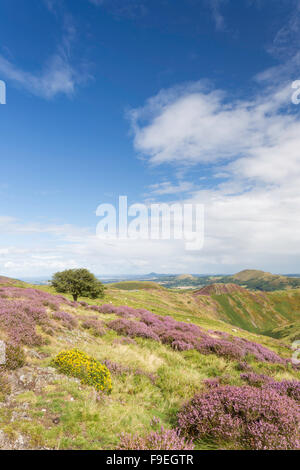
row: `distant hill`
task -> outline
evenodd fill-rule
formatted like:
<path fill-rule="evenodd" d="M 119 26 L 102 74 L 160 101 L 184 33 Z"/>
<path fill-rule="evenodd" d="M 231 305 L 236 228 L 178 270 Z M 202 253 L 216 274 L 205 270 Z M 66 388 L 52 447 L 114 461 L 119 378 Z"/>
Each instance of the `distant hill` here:
<path fill-rule="evenodd" d="M 180 280 L 178 281 L 185 280 L 194 280 L 196 279 L 193 275 L 189 274 L 183 274 L 176 276 L 176 280 Z"/>
<path fill-rule="evenodd" d="M 223 284 L 215 283 L 194 291 L 194 297 L 198 303 L 200 311 L 213 315 L 219 319 L 232 324 L 249 331 L 263 333 L 273 336 L 273 329 L 299 321 L 300 315 L 300 289 L 294 289 L 272 292 L 250 291 L 243 287 L 236 284 Z"/>
<path fill-rule="evenodd" d="M 219 295 L 224 294 L 228 294 L 238 292 L 244 293 L 243 292 L 247 293 L 247 290 L 235 284 L 219 284 L 215 283 L 208 286 L 206 286 L 198 290 L 193 293 L 197 296 L 198 295 L 210 295 L 210 296 L 214 294 Z"/>
<path fill-rule="evenodd" d="M 110 288 L 111 287 L 123 290 L 157 290 L 162 289 L 164 288 L 157 283 L 149 281 L 122 281 L 116 283 L 110 284 Z"/>
<path fill-rule="evenodd" d="M 221 283 L 225 278 L 229 282 L 233 282 L 251 289 L 266 291 L 282 290 L 283 289 L 300 287 L 300 279 L 286 276 L 282 275 L 273 274 L 266 272 L 258 270 L 251 270 L 247 269 L 240 272 L 232 276 L 227 276 L 222 279 Z"/>
<path fill-rule="evenodd" d="M 253 270 L 247 269 L 239 272 L 232 276 L 233 279 L 241 281 L 247 281 L 263 277 L 267 277 L 272 276 L 271 274 L 260 270 Z"/>

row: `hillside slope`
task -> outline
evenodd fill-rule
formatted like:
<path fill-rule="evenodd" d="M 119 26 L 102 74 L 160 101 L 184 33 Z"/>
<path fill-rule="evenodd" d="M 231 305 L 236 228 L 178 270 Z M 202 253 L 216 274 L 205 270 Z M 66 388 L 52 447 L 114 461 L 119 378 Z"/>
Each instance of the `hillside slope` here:
<path fill-rule="evenodd" d="M 225 282 L 232 282 L 237 283 L 246 287 L 250 289 L 255 289 L 265 291 L 270 291 L 286 289 L 291 288 L 300 288 L 300 278 L 295 278 L 281 275 L 273 274 L 266 272 L 258 270 L 244 270 L 234 275 L 226 278 Z"/>
<path fill-rule="evenodd" d="M 208 302 L 209 296 L 194 296 L 165 290 L 129 292 L 111 288 L 107 289 L 105 299 L 94 304 L 73 302 L 68 298 L 50 293 L 48 288 L 15 287 L 13 283 L 0 285 L 0 339 L 8 343 L 9 362 L 0 372 L 0 448 L 25 449 L 115 449 L 119 444 L 119 435 L 123 432 L 142 435 L 163 425 L 167 430 L 176 427 L 177 414 L 185 402 L 199 392 L 207 390 L 206 379 L 218 380 L 227 386 L 243 386 L 245 382 L 240 369 L 256 374 L 264 374 L 276 381 L 299 379 L 299 373 L 289 362 L 291 354 L 289 347 L 275 339 L 236 329 L 215 317 L 208 304 L 206 310 L 199 309 L 199 299 Z M 110 394 L 100 392 L 53 367 L 53 360 L 61 351 L 76 348 L 107 366 L 112 376 L 112 390 Z M 194 442 L 197 449 L 214 448 L 233 448 L 237 443 L 228 439 L 222 443 L 215 439 L 199 439 Z"/>
<path fill-rule="evenodd" d="M 246 330 L 261 333 L 269 331 L 277 327 L 299 320 L 300 316 L 300 289 L 282 291 L 270 292 L 250 291 L 240 286 L 233 284 L 214 284 L 195 291 L 194 295 L 201 311 L 207 311 L 214 312 L 214 316 L 220 320 L 227 322 L 240 327 Z"/>

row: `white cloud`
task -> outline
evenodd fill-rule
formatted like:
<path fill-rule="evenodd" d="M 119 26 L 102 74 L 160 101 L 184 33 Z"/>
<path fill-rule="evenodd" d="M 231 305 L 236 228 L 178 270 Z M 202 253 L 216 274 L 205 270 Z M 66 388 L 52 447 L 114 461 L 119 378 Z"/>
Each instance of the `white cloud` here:
<path fill-rule="evenodd" d="M 219 31 L 223 31 L 225 28 L 225 20 L 223 15 L 221 12 L 221 6 L 228 0 L 207 0 L 207 3 L 211 11 L 212 17 L 214 21 L 216 30 Z"/>
<path fill-rule="evenodd" d="M 18 86 L 23 88 L 32 94 L 49 100 L 59 94 L 72 95 L 78 85 L 84 82 L 89 78 L 86 72 L 78 69 L 72 64 L 71 52 L 76 36 L 76 30 L 71 15 L 65 12 L 61 15 L 63 26 L 62 24 L 63 32 L 61 42 L 56 52 L 49 57 L 42 68 L 36 71 L 27 71 L 19 67 L 10 60 L 0 54 L 0 74 L 6 80 Z M 55 13 L 58 5 L 54 0 L 46 0 L 46 6 L 51 12 Z"/>
<path fill-rule="evenodd" d="M 133 126 L 135 148 L 152 164 L 172 164 L 176 170 L 181 167 L 194 168 L 197 164 L 197 175 L 203 165 L 210 168 L 213 176 L 209 181 L 206 189 L 193 190 L 188 202 L 205 204 L 205 244 L 203 252 L 195 253 L 193 261 L 186 253 L 184 257 L 187 264 L 185 271 L 191 271 L 196 262 L 199 267 L 194 272 L 209 271 L 232 272 L 238 268 L 251 267 L 282 272 L 298 272 L 300 259 L 300 220 L 298 216 L 300 209 L 300 117 L 297 107 L 291 103 L 292 89 L 290 75 L 292 66 L 298 59 L 294 57 L 285 64 L 267 71 L 256 78 L 260 90 L 249 99 L 234 99 L 221 90 L 215 90 L 202 83 L 191 84 L 163 91 L 149 100 L 144 107 L 132 111 L 131 116 Z M 191 176 L 190 183 L 196 183 Z M 221 183 L 215 178 L 223 178 Z M 165 187 L 157 185 L 157 189 Z M 206 187 L 205 182 L 200 187 Z"/>
<path fill-rule="evenodd" d="M 282 141 L 285 135 L 291 131 L 292 123 L 298 123 L 296 116 L 281 113 L 282 107 L 290 104 L 292 94 L 290 84 L 278 90 L 273 90 L 251 100 L 231 100 L 222 90 L 209 90 L 199 83 L 160 92 L 156 97 L 149 100 L 145 107 L 131 111 L 131 117 L 135 134 L 134 144 L 137 150 L 148 157 L 151 163 L 156 164 L 176 162 L 183 165 L 199 163 L 209 163 L 229 160 L 239 155 L 250 156 L 261 148 L 270 148 Z"/>
<path fill-rule="evenodd" d="M 166 195 L 190 192 L 195 188 L 194 184 L 188 181 L 181 181 L 176 185 L 169 181 L 165 181 L 163 182 L 154 184 L 149 186 L 149 189 L 152 195 Z"/>
<path fill-rule="evenodd" d="M 2 76 L 7 80 L 21 86 L 32 94 L 48 99 L 52 98 L 60 93 L 71 95 L 74 93 L 76 84 L 80 83 L 81 79 L 78 77 L 76 72 L 68 62 L 58 55 L 54 55 L 47 63 L 42 71 L 36 74 L 24 71 L 0 55 L 0 71 Z"/>

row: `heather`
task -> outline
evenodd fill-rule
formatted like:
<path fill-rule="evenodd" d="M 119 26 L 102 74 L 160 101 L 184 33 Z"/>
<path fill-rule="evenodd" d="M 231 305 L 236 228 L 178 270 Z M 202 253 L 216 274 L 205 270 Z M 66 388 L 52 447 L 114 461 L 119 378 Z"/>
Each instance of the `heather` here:
<path fill-rule="evenodd" d="M 81 324 L 83 328 L 89 330 L 96 336 L 102 336 L 106 333 L 106 329 L 104 327 L 102 322 L 97 319 L 97 317 L 91 317 L 83 320 L 82 324 Z"/>
<path fill-rule="evenodd" d="M 12 286 L 0 287 L 0 326 L 6 331 L 11 342 L 15 344 L 23 344 L 31 346 L 43 344 L 43 338 L 37 331 L 36 327 L 39 326 L 45 330 L 52 324 L 46 309 L 58 310 L 61 304 L 71 305 L 73 304 L 62 296 L 55 296 L 43 291 L 29 288 L 25 289 Z"/>
<path fill-rule="evenodd" d="M 187 441 L 182 437 L 180 435 L 178 429 L 173 430 L 169 430 L 162 428 L 158 431 L 152 431 L 148 434 L 144 436 L 125 434 L 121 434 L 118 450 L 193 450 L 194 446 L 191 441 Z"/>
<path fill-rule="evenodd" d="M 0 404 L 4 399 L 5 401 L 6 396 L 10 393 L 10 386 L 9 381 L 7 375 L 4 370 L 0 368 Z"/>
<path fill-rule="evenodd" d="M 280 395 L 288 396 L 294 400 L 300 402 L 300 381 L 296 380 L 291 380 L 275 381 L 272 377 L 262 374 L 252 373 L 247 373 L 241 374 L 241 379 L 245 381 L 250 385 L 276 391 Z"/>
<path fill-rule="evenodd" d="M 77 321 L 75 317 L 74 319 L 74 316 L 66 312 L 63 311 L 53 312 L 52 318 L 61 322 L 66 328 L 70 329 L 70 330 L 75 328 L 77 325 Z"/>
<path fill-rule="evenodd" d="M 0 323 L 0 338 L 9 344 L 10 362 L 3 371 L 3 385 L 8 379 L 11 388 L 0 403 L 0 430 L 9 430 L 11 436 L 22 434 L 27 448 L 70 449 L 116 449 L 120 444 L 120 434 L 126 436 L 123 446 L 134 449 L 153 445 L 167 449 L 170 442 L 179 442 L 178 449 L 187 448 L 191 439 L 196 449 L 225 448 L 234 444 L 217 438 L 196 439 L 178 431 L 176 418 L 184 403 L 191 400 L 197 394 L 227 386 L 249 385 L 246 378 L 241 378 L 241 373 L 250 373 L 271 378 L 267 383 L 259 379 L 255 387 L 260 390 L 274 382 L 281 384 L 275 393 L 296 403 L 298 371 L 279 356 L 290 357 L 290 352 L 285 345 L 271 338 L 250 334 L 241 330 L 233 330 L 231 326 L 206 317 L 204 313 L 197 311 L 191 294 L 174 292 L 161 289 L 154 291 L 120 291 L 107 287 L 104 304 L 91 305 L 84 299 L 77 303 L 45 291 L 53 291 L 48 287 L 28 289 L 18 287 L 12 283 L 1 290 L 0 303 L 8 306 L 16 303 L 29 319 L 32 334 L 36 334 L 39 339 L 33 344 L 22 341 L 16 342 L 11 340 L 12 331 Z M 81 370 L 73 373 L 73 362 L 53 367 L 53 360 L 63 352 L 75 350 L 105 367 L 111 376 L 112 388 L 109 394 L 90 381 L 86 381 L 85 365 L 76 357 Z M 263 360 L 257 360 L 254 354 L 243 352 L 245 342 L 236 336 L 244 336 L 251 345 L 263 343 Z M 237 355 L 225 353 L 225 347 L 217 352 L 217 344 L 224 342 L 236 345 L 236 339 L 240 348 Z M 4 314 L 14 320 L 16 309 L 12 308 Z M 154 415 L 160 419 L 154 427 L 151 423 Z M 270 353 L 277 356 L 274 362 L 267 359 Z M 257 356 L 258 347 L 252 345 Z M 238 447 L 245 448 L 238 442 Z"/>
<path fill-rule="evenodd" d="M 20 368 L 25 365 L 26 357 L 24 351 L 21 346 L 6 342 L 5 359 L 5 365 L 1 366 L 0 367 L 1 370 L 1 367 L 10 370 L 14 370 Z"/>
<path fill-rule="evenodd" d="M 187 403 L 183 406 L 178 415 L 179 428 L 185 436 L 196 439 L 212 439 L 229 448 L 235 448 L 261 450 L 274 449 L 281 450 L 300 449 L 299 432 L 300 417 L 299 408 L 296 402 L 287 396 L 278 394 L 273 388 L 260 388 L 248 386 L 241 387 L 233 386 L 217 386 L 209 388 L 208 393 L 197 394 Z"/>
<path fill-rule="evenodd" d="M 191 349 L 195 349 L 203 354 L 214 354 L 232 359 L 241 360 L 250 356 L 262 362 L 267 362 L 284 364 L 286 361 L 274 352 L 259 344 L 247 340 L 243 338 L 232 336 L 226 333 L 212 330 L 206 331 L 194 324 L 184 322 L 180 322 L 171 317 L 167 316 L 163 317 L 152 313 L 144 309 L 135 309 L 128 307 L 115 307 L 112 305 L 105 305 L 96 308 L 103 313 L 113 313 L 122 318 L 109 322 L 108 326 L 120 334 L 132 337 L 141 337 L 159 341 L 170 346 L 177 351 L 186 351 Z"/>

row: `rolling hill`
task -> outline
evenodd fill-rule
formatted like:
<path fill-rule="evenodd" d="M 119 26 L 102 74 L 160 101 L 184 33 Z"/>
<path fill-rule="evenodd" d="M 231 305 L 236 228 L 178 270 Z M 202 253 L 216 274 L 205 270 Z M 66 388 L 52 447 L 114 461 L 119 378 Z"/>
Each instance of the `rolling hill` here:
<path fill-rule="evenodd" d="M 256 270 L 244 270 L 234 275 L 227 277 L 227 282 L 233 282 L 251 289 L 266 291 L 272 291 L 285 289 L 290 288 L 296 288 L 300 287 L 300 278 L 295 278 L 282 275 L 277 275 L 262 271 Z"/>
<path fill-rule="evenodd" d="M 169 430 L 176 426 L 178 413 L 186 402 L 197 393 L 210 393 L 210 383 L 217 383 L 243 391 L 246 380 L 256 377 L 266 377 L 275 386 L 285 380 L 299 380 L 299 372 L 290 362 L 291 354 L 289 338 L 278 339 L 257 333 L 276 323 L 286 325 L 299 317 L 300 292 L 296 290 L 277 293 L 254 293 L 235 285 L 214 285 L 201 292 L 179 292 L 161 288 L 124 290 L 114 286 L 107 286 L 104 299 L 98 301 L 86 299 L 74 303 L 70 297 L 58 295 L 48 286 L 35 287 L 4 278 L 0 284 L 0 340 L 7 342 L 8 363 L 0 368 L 0 449 L 116 449 L 120 444 L 120 434 L 124 432 L 144 436 L 154 431 L 160 432 L 161 426 Z M 88 357 L 92 364 L 110 371 L 112 388 L 109 392 L 97 390 L 85 376 L 70 375 L 70 365 L 65 369 L 56 368 L 62 352 L 75 356 L 75 370 L 80 357 Z M 194 440 L 195 449 L 244 448 L 243 444 L 227 438 L 223 441 L 213 437 Z"/>
<path fill-rule="evenodd" d="M 156 283 L 151 281 L 121 281 L 119 282 L 110 284 L 110 287 L 122 290 L 156 290 L 163 289 L 163 287 Z"/>

